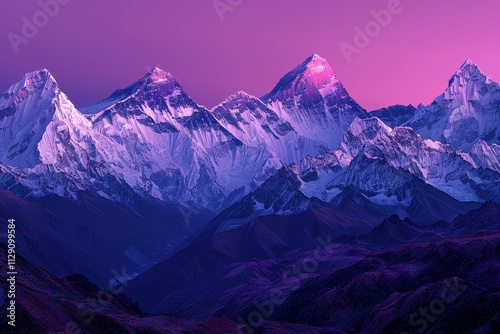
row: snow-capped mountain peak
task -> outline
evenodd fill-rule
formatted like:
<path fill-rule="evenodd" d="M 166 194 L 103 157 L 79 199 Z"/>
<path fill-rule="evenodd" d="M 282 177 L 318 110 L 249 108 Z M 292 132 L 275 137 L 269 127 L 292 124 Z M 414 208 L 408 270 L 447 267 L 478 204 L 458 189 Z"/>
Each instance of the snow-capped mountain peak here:
<path fill-rule="evenodd" d="M 413 117 L 404 124 L 411 127 L 425 138 L 436 140 L 449 144 L 455 149 L 467 151 L 479 140 L 483 140 L 489 144 L 500 144 L 500 131 L 497 125 L 500 119 L 500 85 L 487 77 L 473 61 L 468 58 L 452 76 L 444 93 L 439 96 L 428 106 L 419 106 Z"/>
<path fill-rule="evenodd" d="M 305 137 L 321 143 L 324 147 L 337 148 L 344 132 L 356 117 L 365 118 L 369 117 L 368 113 L 355 102 L 333 72 L 332 68 L 325 59 L 314 53 L 297 67 L 286 74 L 269 94 L 265 95 L 262 99 L 282 119 L 287 121 L 300 134 Z"/>
<path fill-rule="evenodd" d="M 477 72 L 482 75 L 484 75 L 484 74 L 480 69 L 479 67 L 475 62 L 468 58 L 464 62 L 456 73 L 457 74 L 472 73 Z"/>
<path fill-rule="evenodd" d="M 174 77 L 168 72 L 165 71 L 157 67 L 155 67 L 149 71 L 146 75 L 145 77 L 151 79 L 151 81 L 158 83 L 161 82 L 173 80 L 175 81 Z"/>
<path fill-rule="evenodd" d="M 38 70 L 27 72 L 23 77 L 24 81 L 36 80 L 38 78 L 42 78 L 47 81 L 56 82 L 56 80 L 55 79 L 47 68 L 43 68 Z"/>
<path fill-rule="evenodd" d="M 448 88 L 446 92 L 449 93 L 448 98 L 452 98 L 450 95 L 456 94 L 463 90 L 463 88 L 467 86 L 468 90 L 465 90 L 464 93 L 469 94 L 474 94 L 474 90 L 480 89 L 485 83 L 490 83 L 491 81 L 471 59 L 467 59 L 455 73 L 449 81 Z"/>
<path fill-rule="evenodd" d="M 43 68 L 43 69 L 30 72 L 26 73 L 22 78 L 17 84 L 13 85 L 5 92 L 4 97 L 7 95 L 14 95 L 21 90 L 25 90 L 29 92 L 32 92 L 44 90 L 47 92 L 53 92 L 58 89 L 58 85 L 55 79 L 47 69 Z"/>
<path fill-rule="evenodd" d="M 316 54 L 313 54 L 306 60 L 307 74 L 311 76 L 314 75 L 323 77 L 325 79 L 331 79 L 335 77 L 335 75 L 329 63 L 322 57 Z"/>
<path fill-rule="evenodd" d="M 490 190 L 483 181 L 488 177 L 492 180 L 498 174 L 500 88 L 480 71 L 476 64 L 469 60 L 455 73 L 447 90 L 431 106 L 418 108 L 399 106 L 379 112 L 380 118 L 372 117 L 351 98 L 325 59 L 315 53 L 283 77 L 264 101 L 240 90 L 210 111 L 193 101 L 170 73 L 156 67 L 125 88 L 117 90 L 108 98 L 83 110 L 83 116 L 60 89 L 51 74 L 45 69 L 28 73 L 0 98 L 0 176 L 7 175 L 3 181 L 9 186 L 19 184 L 33 191 L 34 196 L 42 196 L 52 193 L 75 198 L 80 190 L 95 192 L 101 196 L 119 200 L 126 199 L 133 193 L 166 201 L 192 202 L 216 210 L 254 190 L 281 167 L 300 161 L 305 170 L 297 172 L 305 186 L 307 195 L 315 196 L 317 187 L 328 187 L 326 197 L 330 201 L 342 188 L 326 186 L 334 179 L 337 184 L 350 186 L 339 178 L 354 176 L 357 172 L 354 159 L 369 159 L 412 174 L 421 180 L 460 200 L 478 200 L 486 197 L 480 194 Z M 453 150 L 473 145 L 471 153 L 458 153 Z M 313 186 L 314 173 L 308 170 L 316 170 L 321 183 Z M 62 176 L 57 180 L 53 178 L 54 172 Z M 352 164 L 352 169 L 339 174 Z"/>
<path fill-rule="evenodd" d="M 289 72 L 281 79 L 273 90 L 262 98 L 263 101 L 268 101 L 279 97 L 284 94 L 288 96 L 287 92 L 292 94 L 299 93 L 304 89 L 304 86 L 312 86 L 318 89 L 320 89 L 331 83 L 338 82 L 338 80 L 334 73 L 332 68 L 324 58 L 314 53 L 305 60 L 305 61 Z"/>
<path fill-rule="evenodd" d="M 183 93 L 181 86 L 171 74 L 157 67 L 155 67 L 149 71 L 140 79 L 125 88 L 116 90 L 107 98 L 94 104 L 81 109 L 81 113 L 89 115 L 95 115 L 98 113 L 111 107 L 117 103 L 123 102 L 132 97 L 137 97 L 142 96 L 147 100 L 151 99 L 153 94 L 158 98 L 170 95 L 175 92 L 179 93 Z M 161 102 L 158 99 L 157 102 Z"/>
<path fill-rule="evenodd" d="M 43 158 L 38 143 L 42 140 L 42 136 L 50 124 L 62 124 L 61 119 L 78 117 L 78 113 L 66 96 L 60 90 L 55 79 L 46 68 L 36 71 L 26 73 L 20 81 L 9 88 L 0 98 L 0 146 L 2 150 L 0 154 L 0 161 L 18 167 L 31 167 L 37 164 Z"/>
<path fill-rule="evenodd" d="M 229 97 L 220 104 L 211 110 L 211 114 L 233 135 L 246 145 L 254 147 L 266 147 L 282 161 L 289 163 L 302 159 L 305 155 L 318 152 L 313 143 L 300 137 L 289 123 L 285 120 L 280 119 L 276 113 L 259 99 L 242 91 L 239 91 Z M 283 144 L 288 142 L 288 146 Z"/>

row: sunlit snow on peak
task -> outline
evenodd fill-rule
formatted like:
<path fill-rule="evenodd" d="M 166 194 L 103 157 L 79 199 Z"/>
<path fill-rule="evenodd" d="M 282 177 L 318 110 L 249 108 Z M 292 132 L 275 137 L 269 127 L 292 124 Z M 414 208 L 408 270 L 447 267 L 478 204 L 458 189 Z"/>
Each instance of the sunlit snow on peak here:
<path fill-rule="evenodd" d="M 173 76 L 169 73 L 157 67 L 155 67 L 150 71 L 148 72 L 147 77 L 151 78 L 153 82 L 162 82 L 167 81 L 173 79 Z"/>

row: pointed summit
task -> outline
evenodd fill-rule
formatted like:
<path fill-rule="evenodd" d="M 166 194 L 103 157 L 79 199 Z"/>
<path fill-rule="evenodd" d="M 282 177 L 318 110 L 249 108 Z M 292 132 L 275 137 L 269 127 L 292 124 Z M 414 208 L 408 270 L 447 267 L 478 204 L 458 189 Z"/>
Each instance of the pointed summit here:
<path fill-rule="evenodd" d="M 454 74 L 451 80 L 450 79 L 450 84 L 452 83 L 454 78 L 458 76 L 458 77 L 467 78 L 476 78 L 474 79 L 483 78 L 483 76 L 486 80 L 486 76 L 481 70 L 476 63 L 474 63 L 471 59 L 467 59 Z"/>
<path fill-rule="evenodd" d="M 227 98 L 230 99 L 243 98 L 252 99 L 257 98 L 243 91 L 240 90 L 233 94 L 229 97 Z"/>
<path fill-rule="evenodd" d="M 54 81 L 55 83 L 55 79 L 47 68 L 43 68 L 41 69 L 26 73 L 23 78 L 24 79 L 28 80 L 36 77 L 40 77 L 46 80 Z"/>
<path fill-rule="evenodd" d="M 477 65 L 469 58 L 467 58 L 464 63 L 463 63 L 461 67 L 464 67 L 466 65 Z"/>
<path fill-rule="evenodd" d="M 15 108 L 14 104 L 17 104 L 16 97 L 20 95 L 25 96 L 26 92 L 30 92 L 29 96 L 35 95 L 39 98 L 49 101 L 54 97 L 59 89 L 57 83 L 54 78 L 47 69 L 43 69 L 26 73 L 19 82 L 10 86 L 0 99 L 0 111 L 9 107 Z M 24 100 L 24 98 L 19 98 L 18 101 Z"/>
<path fill-rule="evenodd" d="M 448 144 L 454 149 L 458 149 L 468 152 L 478 140 L 483 140 L 489 144 L 498 144 L 500 140 L 500 131 L 497 126 L 499 119 L 498 106 L 500 102 L 500 85 L 487 77 L 471 59 L 467 59 L 452 76 L 444 93 L 439 96 L 428 106 L 419 106 L 413 117 L 403 125 L 411 127 L 425 139 L 430 139 Z"/>
<path fill-rule="evenodd" d="M 59 88 L 54 78 L 47 69 L 43 69 L 26 73 L 19 82 L 11 86 L 0 98 L 0 144 L 1 149 L 0 160 L 4 163 L 18 167 L 32 167 L 41 162 L 47 155 L 42 154 L 43 149 L 49 148 L 51 151 L 49 160 L 55 162 L 57 155 L 54 151 L 54 145 L 57 135 L 51 137 L 47 132 L 58 133 L 63 128 L 62 123 L 66 125 L 70 132 L 78 126 L 85 126 L 85 120 L 74 107 L 72 103 Z M 41 146 L 42 138 L 46 138 L 49 144 Z"/>
<path fill-rule="evenodd" d="M 226 117 L 231 114 L 231 111 L 237 110 L 241 113 L 247 111 L 253 114 L 257 109 L 261 109 L 267 113 L 269 109 L 263 102 L 256 97 L 245 92 L 240 90 L 235 93 L 231 95 L 218 105 L 211 110 L 211 111 L 216 118 L 220 120 Z M 237 122 L 236 120 L 232 120 L 230 121 Z M 261 115 L 256 117 L 261 118 Z"/>
<path fill-rule="evenodd" d="M 322 57 L 315 53 L 314 53 L 305 60 L 305 61 L 289 72 L 282 78 L 271 92 L 263 97 L 262 100 L 266 102 L 272 99 L 277 98 L 285 92 L 292 93 L 298 93 L 308 87 L 313 87 L 316 89 L 321 89 L 330 84 L 339 82 L 328 62 Z"/>
<path fill-rule="evenodd" d="M 171 74 L 157 67 L 154 67 L 145 74 L 141 79 L 122 89 L 117 89 L 107 98 L 94 104 L 81 109 L 82 114 L 95 114 L 106 109 L 119 102 L 123 102 L 124 101 L 132 96 L 141 96 L 145 99 L 149 99 L 152 95 L 156 95 L 158 97 L 170 95 L 174 90 L 182 91 L 182 88 Z"/>
<path fill-rule="evenodd" d="M 175 80 L 171 74 L 157 67 L 155 67 L 149 71 L 146 75 L 145 78 L 149 78 L 154 82 L 162 82 L 171 80 Z"/>
<path fill-rule="evenodd" d="M 467 59 L 453 75 L 450 79 L 448 83 L 448 87 L 445 92 L 445 97 L 448 99 L 455 95 L 464 93 L 466 94 L 473 95 L 480 90 L 482 85 L 490 83 L 491 81 L 480 69 L 471 59 Z"/>
<path fill-rule="evenodd" d="M 212 109 L 211 111 L 216 111 L 219 107 L 228 108 L 253 108 L 257 105 L 266 105 L 256 97 L 245 92 L 240 90 L 226 98 L 226 99 Z"/>
<path fill-rule="evenodd" d="M 369 117 L 368 113 L 351 98 L 343 85 L 337 78 L 328 62 L 322 57 L 316 54 L 312 54 L 303 62 L 283 77 L 269 94 L 263 96 L 261 100 L 272 109 L 277 111 L 278 116 L 289 123 L 300 135 L 318 142 L 325 147 L 336 148 L 339 144 L 346 129 L 356 117 L 365 118 Z"/>
<path fill-rule="evenodd" d="M 322 57 L 315 53 L 314 53 L 306 59 L 303 65 L 305 65 L 307 69 L 306 71 L 310 71 L 310 74 L 315 73 L 321 73 L 326 72 L 333 77 L 334 75 L 333 71 L 331 67 L 324 57 Z"/>
<path fill-rule="evenodd" d="M 56 80 L 46 68 L 43 69 L 26 73 L 20 81 L 16 84 L 10 87 L 8 91 L 13 93 L 18 91 L 23 88 L 27 89 L 27 90 L 32 92 L 44 89 L 50 91 L 55 91 L 58 87 Z"/>
<path fill-rule="evenodd" d="M 481 82 L 483 83 L 491 81 L 481 70 L 476 63 L 474 63 L 471 59 L 467 59 L 453 75 L 449 81 L 448 86 L 448 90 L 452 89 L 454 93 L 455 92 L 462 89 L 463 86 L 468 84 L 469 81 L 476 82 Z"/>

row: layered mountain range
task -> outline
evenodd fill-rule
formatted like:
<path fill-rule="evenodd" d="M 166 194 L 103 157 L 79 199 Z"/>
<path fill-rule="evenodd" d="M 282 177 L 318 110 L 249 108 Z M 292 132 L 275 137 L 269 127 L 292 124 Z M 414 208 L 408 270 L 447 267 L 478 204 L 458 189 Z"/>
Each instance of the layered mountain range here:
<path fill-rule="evenodd" d="M 209 231 L 199 236 L 189 245 L 170 258 L 128 282 L 124 292 L 148 312 L 172 314 L 193 318 L 216 316 L 226 316 L 237 320 L 244 329 L 240 332 L 259 333 L 273 333 L 271 323 L 275 321 L 297 325 L 311 325 L 336 333 L 367 332 L 371 333 L 430 332 L 457 332 L 490 333 L 498 329 L 498 276 L 500 272 L 495 260 L 498 255 L 499 227 L 498 217 L 500 205 L 488 202 L 477 208 L 448 222 L 440 221 L 430 224 L 417 223 L 407 218 L 403 220 L 394 215 L 383 220 L 371 230 L 357 236 L 348 235 L 353 218 L 336 209 L 311 209 L 297 215 L 261 217 L 232 230 L 215 233 Z M 418 312 L 446 295 L 452 298 L 429 318 Z M 318 328 L 303 333 L 322 333 Z"/>
<path fill-rule="evenodd" d="M 500 187 L 500 87 L 468 59 L 451 78 L 445 91 L 428 106 L 392 106 L 367 113 L 349 94 L 325 59 L 314 54 L 284 76 L 270 93 L 260 98 L 239 91 L 210 110 L 192 100 L 172 75 L 156 67 L 126 88 L 115 91 L 109 98 L 81 109 L 75 107 L 46 69 L 29 73 L 0 96 L 0 224 L 5 231 L 7 219 L 18 220 L 16 246 L 22 258 L 20 287 L 25 295 L 19 300 L 26 329 L 63 330 L 62 324 L 75 323 L 86 331 L 161 332 L 166 328 L 186 332 L 323 333 L 415 331 L 410 315 L 414 307 L 431 304 L 437 294 L 452 285 L 468 289 L 442 318 L 435 331 L 456 332 L 458 328 L 493 330 L 499 314 L 491 309 L 498 301 L 498 267 L 494 262 L 498 242 Z M 76 273 L 82 273 L 101 288 L 127 285 L 125 291 L 146 312 L 167 313 L 172 316 L 145 315 L 128 299 L 120 295 L 94 313 L 97 321 L 89 323 L 74 315 L 79 303 L 95 294 L 107 294 Z M 51 316 L 34 308 L 31 298 L 47 300 L 45 308 L 59 310 Z M 269 296 L 281 289 L 281 301 L 269 305 Z M 468 324 L 458 324 L 464 312 L 472 315 Z M 255 326 L 255 307 L 263 319 Z M 5 247 L 0 247 L 0 257 L 5 262 Z"/>
<path fill-rule="evenodd" d="M 239 91 L 211 110 L 195 103 L 169 73 L 155 68 L 127 88 L 118 90 L 105 100 L 78 111 L 47 70 L 27 73 L 20 82 L 10 87 L 0 99 L 0 176 L 1 188 L 29 198 L 40 198 L 52 194 L 77 200 L 83 191 L 118 202 L 127 202 L 133 195 L 201 207 L 218 212 L 257 188 L 283 167 L 301 174 L 305 195 L 329 201 L 339 193 L 339 187 L 355 186 L 360 181 L 343 171 L 354 170 L 357 163 L 367 163 L 366 159 L 387 162 L 388 167 L 409 174 L 460 201 L 498 200 L 498 126 L 500 91 L 499 85 L 486 76 L 468 59 L 453 76 L 446 91 L 429 106 L 409 107 L 396 106 L 369 114 L 351 98 L 325 59 L 314 54 L 282 78 L 271 92 L 260 99 Z M 373 197 L 378 194 L 390 198 L 393 192 L 365 184 L 373 203 L 387 200 Z M 336 175 L 331 179 L 318 174 Z"/>

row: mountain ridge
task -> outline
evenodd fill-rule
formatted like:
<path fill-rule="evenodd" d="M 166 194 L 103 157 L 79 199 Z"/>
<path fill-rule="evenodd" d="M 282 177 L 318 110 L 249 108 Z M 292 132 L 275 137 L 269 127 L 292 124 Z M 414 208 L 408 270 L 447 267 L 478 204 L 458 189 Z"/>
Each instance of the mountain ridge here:
<path fill-rule="evenodd" d="M 447 151 L 439 142 L 426 141 L 428 137 L 418 124 L 431 124 L 428 119 L 423 123 L 426 107 L 389 108 L 370 115 L 350 97 L 326 60 L 315 53 L 287 73 L 269 94 L 260 99 L 243 92 L 237 92 L 210 110 L 193 101 L 171 74 L 158 68 L 153 68 L 137 81 L 123 89 L 116 90 L 108 98 L 79 111 L 61 90 L 47 69 L 28 73 L 18 84 L 12 86 L 0 101 L 0 138 L 8 148 L 0 157 L 0 167 L 4 175 L 4 188 L 16 189 L 15 184 L 32 189 L 31 196 L 42 197 L 52 193 L 77 198 L 80 190 L 86 190 L 117 201 L 126 200 L 129 192 L 166 201 L 178 201 L 182 203 L 196 203 L 217 212 L 254 190 L 282 167 L 341 148 L 338 165 L 343 168 L 352 161 L 356 143 L 344 138 L 360 121 L 379 115 L 390 125 L 386 130 L 372 130 L 386 132 L 401 125 L 416 127 L 416 133 L 424 138 L 423 145 Z M 485 180 L 496 180 L 499 171 L 498 146 L 495 140 L 475 139 L 467 152 L 459 151 L 451 141 L 439 137 L 443 144 L 452 145 L 448 154 L 457 154 L 473 167 L 465 180 L 474 180 L 477 190 L 468 190 L 456 183 L 460 193 L 480 191 L 483 195 L 466 195 L 462 200 L 484 200 L 495 195 L 495 190 L 487 190 Z M 495 87 L 499 85 L 486 78 L 474 62 L 466 60 L 450 81 L 449 86 L 478 97 L 475 87 Z M 452 194 L 444 179 L 431 181 L 415 166 L 406 166 L 426 182 L 460 199 L 459 194 Z M 24 128 L 12 144 L 10 137 L 13 127 Z M 113 194 L 105 189 L 117 189 L 117 185 L 128 190 L 122 195 Z M 59 172 L 60 181 L 48 181 L 48 173 Z M 25 84 L 33 92 L 26 101 Z M 403 128 L 399 126 L 400 139 L 404 140 Z M 493 89 L 486 97 L 497 96 Z M 31 113 L 31 123 L 23 124 Z M 487 124 L 496 124 L 494 119 Z M 459 88 L 463 84 L 470 88 Z"/>

